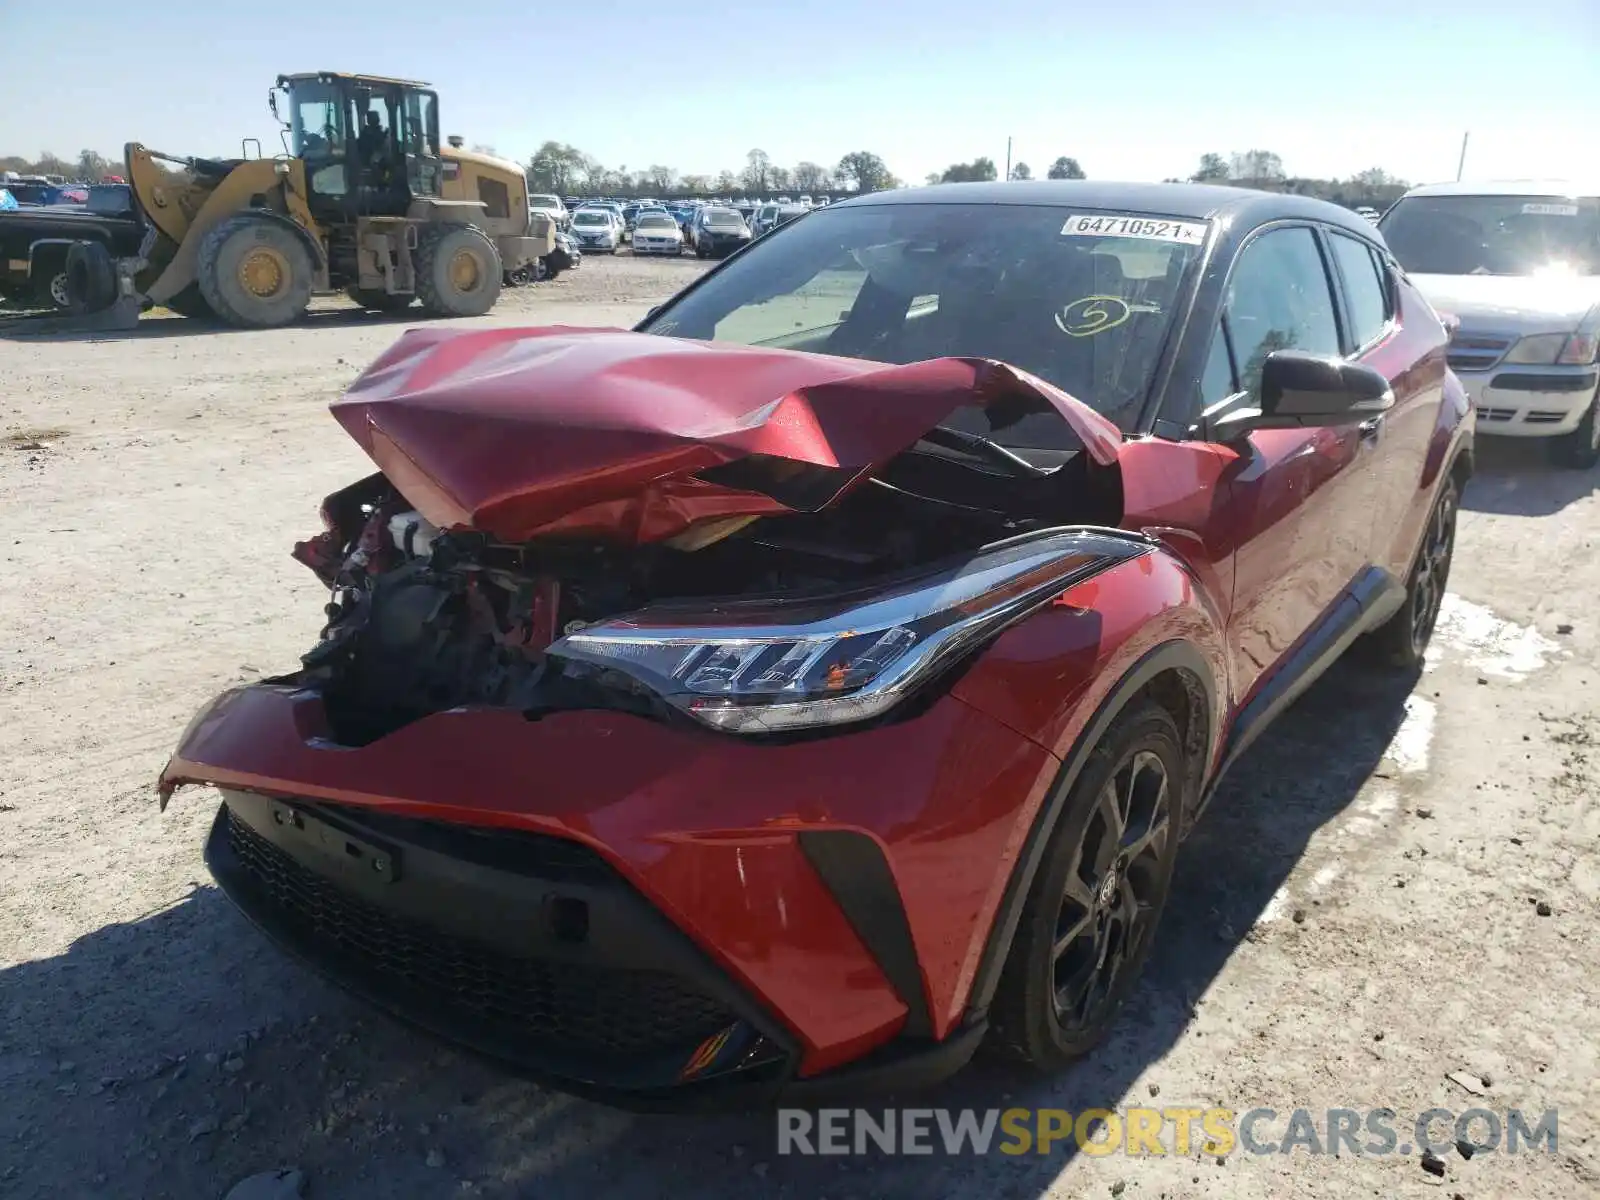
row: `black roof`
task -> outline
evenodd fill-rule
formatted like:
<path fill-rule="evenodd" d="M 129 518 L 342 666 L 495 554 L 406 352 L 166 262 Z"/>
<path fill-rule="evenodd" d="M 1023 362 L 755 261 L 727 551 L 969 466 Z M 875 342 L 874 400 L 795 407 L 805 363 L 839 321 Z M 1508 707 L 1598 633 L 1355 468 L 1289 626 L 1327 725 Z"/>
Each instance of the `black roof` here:
<path fill-rule="evenodd" d="M 1248 226 L 1277 219 L 1304 218 L 1341 226 L 1370 240 L 1377 236 L 1370 222 L 1340 205 L 1309 197 L 1210 184 L 1180 183 L 1118 182 L 1093 180 L 1023 181 L 943 184 L 870 193 L 828 205 L 827 209 L 896 204 L 951 204 L 1036 205 L 1139 213 L 1194 220 L 1228 219 Z"/>

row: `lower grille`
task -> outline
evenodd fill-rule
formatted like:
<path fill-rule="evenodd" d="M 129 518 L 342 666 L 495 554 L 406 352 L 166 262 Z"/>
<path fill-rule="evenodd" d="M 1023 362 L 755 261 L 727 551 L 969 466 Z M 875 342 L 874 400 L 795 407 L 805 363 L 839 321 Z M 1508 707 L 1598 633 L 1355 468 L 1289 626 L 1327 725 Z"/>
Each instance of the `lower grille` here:
<path fill-rule="evenodd" d="M 1478 419 L 1482 421 L 1510 421 L 1516 414 L 1516 410 L 1509 408 L 1480 408 L 1477 409 Z"/>
<path fill-rule="evenodd" d="M 389 978 L 431 1000 L 511 1031 L 518 1037 L 558 1046 L 563 1051 L 615 1059 L 685 1051 L 733 1023 L 738 1018 L 673 975 L 513 957 L 434 930 L 410 919 L 381 910 L 310 871 L 229 811 L 227 818 L 229 845 L 240 866 L 302 936 L 338 953 L 339 958 Z"/>

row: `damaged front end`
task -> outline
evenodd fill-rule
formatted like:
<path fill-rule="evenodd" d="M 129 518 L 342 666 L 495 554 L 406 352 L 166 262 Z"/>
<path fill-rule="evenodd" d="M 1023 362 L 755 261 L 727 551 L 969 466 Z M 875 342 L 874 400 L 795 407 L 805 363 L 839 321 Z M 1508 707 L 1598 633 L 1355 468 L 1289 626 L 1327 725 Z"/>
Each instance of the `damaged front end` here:
<path fill-rule="evenodd" d="M 191 723 L 161 780 L 163 801 L 182 784 L 212 783 L 225 791 L 207 858 L 225 891 L 273 937 L 379 1005 L 557 1082 L 639 1097 L 714 1081 L 810 1079 L 894 1042 L 940 1049 L 946 1066 L 970 1051 L 982 1029 L 957 1029 L 952 993 L 933 1006 L 916 980 L 854 934 L 855 907 L 899 906 L 895 887 L 936 887 L 981 897 L 958 938 L 915 933 L 941 980 L 953 979 L 985 931 L 991 866 L 975 854 L 968 880 L 932 863 L 868 871 L 874 893 L 844 898 L 808 854 L 889 867 L 909 810 L 956 827 L 982 795 L 996 798 L 974 836 L 999 838 L 1056 767 L 1046 750 L 950 694 L 950 682 L 998 633 L 1100 571 L 1150 552 L 1149 540 L 1122 530 L 1115 433 L 1078 403 L 997 364 L 951 360 L 895 367 L 625 334 L 498 330 L 407 335 L 335 409 L 381 470 L 325 499 L 322 531 L 294 551 L 331 591 L 323 631 L 295 673 L 223 695 Z M 987 414 L 993 427 L 1042 407 L 1059 412 L 1083 447 L 1046 471 L 947 421 L 961 408 Z"/>
<path fill-rule="evenodd" d="M 512 708 L 533 718 L 558 709 L 609 708 L 749 735 L 794 733 L 878 719 L 961 662 L 973 648 L 1047 597 L 1145 543 L 1111 531 L 1120 495 L 1102 418 L 999 364 L 946 360 L 901 368 L 789 353 L 688 345 L 633 334 L 533 335 L 507 343 L 505 330 L 407 343 L 372 367 L 335 411 L 385 471 L 327 498 L 324 532 L 295 551 L 333 590 L 325 629 L 297 682 L 320 690 L 337 741 L 361 746 L 429 713 L 469 706 Z M 962 409 L 983 412 L 995 426 L 1053 406 L 1080 431 L 1088 451 L 1042 471 L 986 438 L 940 424 Z M 487 427 L 496 436 L 471 455 L 462 450 Z M 755 390 L 777 381 L 789 389 L 777 398 Z M 592 395 L 590 409 L 573 401 L 572 388 Z"/>

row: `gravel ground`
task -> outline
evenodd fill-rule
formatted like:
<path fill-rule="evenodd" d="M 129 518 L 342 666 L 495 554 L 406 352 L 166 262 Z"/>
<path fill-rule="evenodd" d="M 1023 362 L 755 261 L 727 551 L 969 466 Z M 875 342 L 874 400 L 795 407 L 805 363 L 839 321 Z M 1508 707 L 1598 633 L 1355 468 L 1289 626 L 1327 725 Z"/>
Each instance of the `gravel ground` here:
<path fill-rule="evenodd" d="M 209 884 L 198 852 L 215 804 L 191 789 L 159 815 L 152 783 L 192 710 L 222 687 L 289 667 L 314 633 L 322 594 L 287 549 L 315 527 L 319 498 L 368 469 L 324 407 L 405 323 L 330 305 L 299 328 L 269 333 L 200 331 L 180 320 L 148 320 L 133 336 L 0 341 L 0 510 L 10 515 L 0 607 L 0 689 L 10 735 L 0 745 L 0 1196 L 214 1198 L 242 1177 L 287 1163 L 304 1170 L 309 1197 L 586 1196 L 1001 1197 L 1593 1197 L 1600 1193 L 1597 976 L 1600 807 L 1596 802 L 1597 474 L 1552 471 L 1534 446 L 1490 447 L 1465 501 L 1452 594 L 1431 667 L 1413 692 L 1340 666 L 1284 718 L 1237 770 L 1180 862 L 1176 893 L 1147 979 L 1110 1044 L 1074 1072 L 1044 1081 L 985 1061 L 916 1103 L 974 1107 L 1163 1105 L 1296 1107 L 1561 1109 L 1556 1154 L 1447 1156 L 1441 1181 L 1408 1156 L 1068 1156 L 803 1159 L 777 1156 L 771 1117 L 636 1118 L 552 1094 L 401 1031 L 271 951 Z M 494 323 L 628 324 L 702 268 L 693 261 L 642 262 L 595 258 L 561 281 L 507 294 Z M 1488 1084 L 1480 1099 L 1445 1078 L 1463 1071 Z"/>

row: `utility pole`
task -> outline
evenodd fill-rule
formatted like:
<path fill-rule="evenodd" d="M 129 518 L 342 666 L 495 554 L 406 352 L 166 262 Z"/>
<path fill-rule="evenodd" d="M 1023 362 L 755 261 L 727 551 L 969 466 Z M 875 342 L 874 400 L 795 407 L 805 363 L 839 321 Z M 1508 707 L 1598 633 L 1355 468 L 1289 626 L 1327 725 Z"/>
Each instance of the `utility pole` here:
<path fill-rule="evenodd" d="M 1007 145 L 1004 180 L 1009 181 L 1011 177 L 1012 137 L 1008 136 Z"/>
<path fill-rule="evenodd" d="M 1470 131 L 1466 131 L 1463 136 L 1456 179 L 1460 181 L 1463 175 Z"/>

